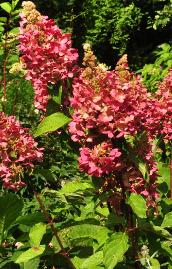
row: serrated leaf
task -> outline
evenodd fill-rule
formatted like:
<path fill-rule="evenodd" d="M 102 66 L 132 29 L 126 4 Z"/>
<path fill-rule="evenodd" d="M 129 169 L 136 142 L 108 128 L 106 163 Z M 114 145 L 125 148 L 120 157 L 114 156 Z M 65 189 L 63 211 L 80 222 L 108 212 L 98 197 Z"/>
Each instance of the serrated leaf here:
<path fill-rule="evenodd" d="M 23 216 L 19 217 L 16 221 L 17 223 L 22 224 L 28 226 L 32 226 L 36 224 L 37 223 L 45 221 L 45 219 L 42 213 L 40 212 L 37 212 Z"/>
<path fill-rule="evenodd" d="M 76 192 L 81 191 L 83 191 L 87 189 L 93 188 L 93 185 L 90 183 L 85 182 L 81 182 L 73 181 L 74 182 L 69 182 L 65 184 L 61 190 L 58 191 L 62 194 L 67 194 Z"/>
<path fill-rule="evenodd" d="M 81 224 L 79 225 L 72 226 L 68 228 L 67 229 L 67 235 L 70 239 L 74 240 L 78 238 L 92 238 L 96 240 L 99 244 L 100 245 L 101 245 L 105 242 L 108 237 L 110 230 L 105 227 L 97 225 L 87 224 Z"/>
<path fill-rule="evenodd" d="M 120 233 L 114 233 L 107 241 L 103 249 L 104 259 L 104 264 L 106 269 L 114 269 L 114 268 L 117 264 L 123 260 L 125 254 L 129 247 L 128 242 L 128 236 L 124 233 L 118 232 Z"/>
<path fill-rule="evenodd" d="M 135 193 L 131 193 L 131 194 L 128 200 L 128 203 L 131 207 L 133 211 L 137 216 L 141 218 L 145 218 L 147 217 L 146 214 L 147 207 L 146 206 L 146 202 L 144 198 L 140 195 Z"/>
<path fill-rule="evenodd" d="M 83 262 L 80 268 L 83 269 L 96 269 L 97 267 L 98 266 L 102 264 L 103 260 L 103 251 L 100 251 L 92 255 Z"/>
<path fill-rule="evenodd" d="M 161 225 L 161 227 L 165 228 L 168 227 L 172 227 L 172 212 L 170 212 L 166 214 L 163 221 Z"/>
<path fill-rule="evenodd" d="M 11 4 L 7 2 L 3 2 L 5 3 L 1 3 L 0 6 L 0 7 L 8 13 L 12 12 L 11 11 Z"/>
<path fill-rule="evenodd" d="M 39 247 L 35 248 L 28 249 L 28 250 L 24 252 L 17 258 L 15 262 L 18 263 L 24 263 L 28 262 L 28 261 L 33 259 L 41 255 L 45 250 L 45 245 L 40 245 Z"/>
<path fill-rule="evenodd" d="M 57 112 L 58 113 L 51 114 L 51 115 L 46 117 L 38 126 L 36 132 L 34 133 L 34 137 L 36 137 L 46 133 L 55 131 L 60 128 L 66 124 L 70 122 L 71 119 L 64 115 L 63 113 Z"/>
<path fill-rule="evenodd" d="M 45 189 L 44 193 L 47 194 L 49 194 L 58 198 L 58 202 L 66 204 L 68 204 L 68 203 L 64 194 L 60 193 L 58 189 L 58 191 L 54 190 L 52 190 L 46 189 L 48 190 Z"/>
<path fill-rule="evenodd" d="M 32 247 L 39 247 L 40 245 L 40 243 L 44 234 L 46 233 L 46 225 L 42 223 L 37 223 L 39 224 L 35 224 L 31 229 L 29 235 L 30 239 L 30 243 Z"/>
<path fill-rule="evenodd" d="M 1 243 L 6 233 L 9 228 L 14 222 L 20 214 L 23 206 L 23 204 L 22 200 L 17 197 L 17 195 L 11 193 L 4 196 L 0 197 L 0 241 Z"/>

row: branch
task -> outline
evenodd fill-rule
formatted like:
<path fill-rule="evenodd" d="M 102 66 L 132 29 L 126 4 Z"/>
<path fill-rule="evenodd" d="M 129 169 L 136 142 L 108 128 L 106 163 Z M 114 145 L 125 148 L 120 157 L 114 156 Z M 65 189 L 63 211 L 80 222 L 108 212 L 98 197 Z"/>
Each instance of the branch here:
<path fill-rule="evenodd" d="M 76 269 L 76 268 L 72 262 L 68 252 L 66 252 L 65 247 L 64 249 L 63 244 L 58 234 L 58 232 L 54 225 L 54 223 L 52 219 L 49 215 L 49 214 L 44 205 L 39 194 L 38 193 L 34 191 L 34 194 L 40 206 L 41 211 L 43 212 L 44 216 L 48 223 L 51 228 L 52 232 L 54 235 L 57 241 L 58 242 L 61 249 L 61 254 L 66 257 L 72 269 Z"/>

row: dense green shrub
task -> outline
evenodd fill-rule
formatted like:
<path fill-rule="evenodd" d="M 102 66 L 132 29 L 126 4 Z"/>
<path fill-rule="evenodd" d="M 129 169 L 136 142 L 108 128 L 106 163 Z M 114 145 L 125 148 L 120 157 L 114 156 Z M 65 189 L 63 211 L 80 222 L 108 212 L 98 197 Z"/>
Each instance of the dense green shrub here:
<path fill-rule="evenodd" d="M 156 62 L 147 64 L 138 72 L 141 72 L 141 75 L 143 79 L 144 84 L 148 87 L 149 90 L 154 92 L 156 91 L 158 87 L 158 83 L 166 76 L 170 68 L 172 68 L 172 48 L 170 44 L 167 44 L 165 43 L 161 45 L 154 51 L 154 55 L 155 61 Z"/>
<path fill-rule="evenodd" d="M 101 1 L 97 0 L 87 0 L 81 1 L 77 0 L 63 1 L 47 1 L 34 1 L 38 5 L 39 9 L 50 16 L 55 18 L 59 26 L 66 31 L 70 29 L 73 33 L 74 44 L 79 48 L 80 52 L 82 52 L 82 44 L 87 41 L 91 41 L 96 54 L 101 61 L 105 62 L 109 65 L 114 66 L 120 54 L 126 52 L 129 56 L 129 62 L 134 69 L 139 69 L 145 63 L 150 62 L 150 58 L 152 58 L 152 52 L 156 49 L 157 45 L 167 42 L 168 43 L 171 39 L 171 0 L 151 0 L 147 1 L 133 0 L 117 0 L 113 1 L 105 0 Z"/>

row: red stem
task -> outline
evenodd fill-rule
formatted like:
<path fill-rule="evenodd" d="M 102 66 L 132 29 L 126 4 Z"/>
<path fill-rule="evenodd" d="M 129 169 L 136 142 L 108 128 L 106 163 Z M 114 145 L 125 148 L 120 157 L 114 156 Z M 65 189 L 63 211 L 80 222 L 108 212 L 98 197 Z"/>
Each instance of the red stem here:
<path fill-rule="evenodd" d="M 72 262 L 68 252 L 66 252 L 65 247 L 64 249 L 63 244 L 58 234 L 58 232 L 54 225 L 54 223 L 52 219 L 49 215 L 43 203 L 39 194 L 35 192 L 34 193 L 34 194 L 40 206 L 40 208 L 42 211 L 44 215 L 44 216 L 48 223 L 51 228 L 52 232 L 56 238 L 57 242 L 58 242 L 61 249 L 61 254 L 67 258 L 68 262 L 70 265 L 72 269 L 76 269 L 76 268 Z"/>
<path fill-rule="evenodd" d="M 126 203 L 126 195 L 127 189 L 123 183 L 123 181 L 120 181 L 120 183 L 122 190 L 122 208 L 121 208 L 125 217 L 127 221 L 127 226 L 126 233 L 127 231 L 131 241 L 131 254 L 134 261 L 134 268 L 136 269 L 140 269 L 141 267 L 140 262 L 137 261 L 138 257 L 137 252 L 137 236 L 136 231 L 137 233 L 137 228 L 135 225 L 133 218 L 133 213 L 131 209 Z"/>

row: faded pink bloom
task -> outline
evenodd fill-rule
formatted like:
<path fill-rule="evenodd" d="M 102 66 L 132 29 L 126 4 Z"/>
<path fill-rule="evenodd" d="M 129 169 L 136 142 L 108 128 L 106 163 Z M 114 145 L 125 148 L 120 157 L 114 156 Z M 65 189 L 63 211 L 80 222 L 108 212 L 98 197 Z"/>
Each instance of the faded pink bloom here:
<path fill-rule="evenodd" d="M 29 133 L 27 129 L 23 128 L 19 122 L 14 116 L 6 116 L 4 113 L 0 112 L 0 176 L 2 180 L 3 186 L 5 188 L 16 190 L 26 185 L 22 180 L 25 172 L 31 171 L 34 167 L 34 161 L 42 161 L 43 152 L 43 148 L 37 148 L 37 144 Z"/>
<path fill-rule="evenodd" d="M 112 144 L 103 142 L 102 144 L 96 146 L 92 149 L 86 148 L 81 148 L 80 151 L 79 166 L 81 170 L 82 171 L 86 172 L 90 175 L 94 176 L 99 177 L 103 175 L 107 175 L 120 169 L 121 163 L 120 159 L 121 153 L 118 148 L 112 148 Z"/>
<path fill-rule="evenodd" d="M 113 173 L 117 178 L 121 172 L 121 178 L 126 172 L 126 183 L 130 191 L 141 194 L 147 198 L 149 207 L 157 197 L 156 187 L 157 171 L 157 164 L 154 159 L 152 145 L 153 141 L 157 135 L 168 129 L 168 135 L 170 126 L 162 120 L 166 114 L 165 106 L 163 106 L 156 96 L 151 96 L 141 82 L 141 78 L 130 72 L 127 63 L 120 62 L 115 71 L 109 71 L 106 69 L 102 69 L 97 65 L 92 53 L 88 49 L 85 53 L 84 61 L 85 69 L 83 68 L 79 77 L 74 79 L 73 86 L 73 97 L 71 100 L 71 104 L 74 110 L 73 120 L 69 125 L 69 130 L 73 140 L 78 142 L 83 146 L 80 150 L 79 165 L 80 169 L 93 176 L 100 177 Z M 132 159 L 129 159 L 121 147 L 131 151 L 128 155 L 132 155 L 145 164 L 147 174 L 145 179 Z M 100 154 L 102 147 L 107 144 L 110 145 L 110 149 L 105 150 L 103 154 Z M 119 156 L 111 155 L 113 149 L 119 153 Z M 129 165 L 133 166 L 134 172 L 127 170 Z M 127 138 L 133 139 L 133 144 L 128 141 Z M 100 145 L 98 141 L 103 141 Z M 163 131 L 161 126 L 164 126 Z"/>
<path fill-rule="evenodd" d="M 27 19 L 34 15 L 26 16 L 25 12 L 21 14 L 19 42 L 20 41 L 19 49 L 22 54 L 21 60 L 25 64 L 27 71 L 26 79 L 31 81 L 33 86 L 35 90 L 35 107 L 44 111 L 46 110 L 46 106 L 49 98 L 48 89 L 48 84 L 56 84 L 58 80 L 64 80 L 68 78 L 72 78 L 77 70 L 77 64 L 78 55 L 77 50 L 72 48 L 71 34 L 63 34 L 61 30 L 56 26 L 55 21 L 44 16 L 40 16 L 36 10 L 36 15 L 38 15 L 37 21 L 34 17 L 34 24 Z"/>

